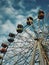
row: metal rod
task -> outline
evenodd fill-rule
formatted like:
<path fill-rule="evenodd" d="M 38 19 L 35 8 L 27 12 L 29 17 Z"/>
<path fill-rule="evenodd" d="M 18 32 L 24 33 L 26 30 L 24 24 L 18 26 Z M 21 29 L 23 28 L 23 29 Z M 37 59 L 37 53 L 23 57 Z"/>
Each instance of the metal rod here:
<path fill-rule="evenodd" d="M 36 52 L 37 44 L 37 40 L 36 43 L 35 42 L 34 46 L 31 59 L 30 64 L 30 65 L 34 65 L 35 63 L 35 58 Z"/>

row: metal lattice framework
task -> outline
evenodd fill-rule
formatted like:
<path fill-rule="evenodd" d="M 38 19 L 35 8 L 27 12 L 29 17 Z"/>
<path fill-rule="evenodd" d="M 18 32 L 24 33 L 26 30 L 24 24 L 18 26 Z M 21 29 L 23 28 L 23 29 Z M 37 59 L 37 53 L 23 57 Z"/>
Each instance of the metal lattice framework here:
<path fill-rule="evenodd" d="M 44 16 L 44 12 L 40 10 L 38 14 L 39 14 L 38 17 L 38 19 L 37 17 L 34 21 L 32 17 L 28 17 L 27 20 L 27 25 L 23 27 L 23 25 L 19 24 L 18 23 L 17 30 L 17 34 L 9 33 L 9 38 L 8 40 L 7 38 L 8 42 L 2 43 L 1 47 L 2 46 L 0 49 L 0 65 L 12 65 L 10 64 L 15 65 L 37 65 L 35 64 L 40 65 L 49 65 L 49 52 L 48 54 L 49 50 L 49 46 L 48 48 L 49 43 L 49 39 L 47 39 L 47 36 L 49 36 L 49 32 L 48 28 L 49 30 L 49 28 L 47 25 L 46 28 L 47 28 L 48 32 L 44 32 L 44 18 L 43 20 Z M 36 20 L 39 19 L 38 22 L 38 32 L 36 31 L 34 26 L 33 23 L 35 20 Z M 27 30 L 31 27 L 35 30 L 33 30 L 36 35 L 36 37 L 34 38 L 32 33 L 31 33 Z M 42 31 L 39 31 L 40 27 L 40 23 L 39 25 L 41 18 L 43 22 L 43 24 Z"/>

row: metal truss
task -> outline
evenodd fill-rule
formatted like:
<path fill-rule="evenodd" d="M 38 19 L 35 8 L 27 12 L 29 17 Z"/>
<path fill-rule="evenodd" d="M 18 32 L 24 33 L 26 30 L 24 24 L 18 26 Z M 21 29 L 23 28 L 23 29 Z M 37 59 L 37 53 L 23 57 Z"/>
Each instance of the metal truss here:
<path fill-rule="evenodd" d="M 18 28 L 20 29 L 17 29 L 17 32 L 20 32 L 16 34 L 11 33 L 9 34 L 10 38 L 6 40 L 8 40 L 7 44 L 5 41 L 6 44 L 4 44 L 0 45 L 4 47 L 5 48 L 0 47 L 3 49 L 0 49 L 0 65 L 49 65 L 49 48 L 48 44 L 49 46 L 49 41 L 47 41 L 47 37 L 49 34 L 49 30 L 48 31 L 46 34 L 44 31 L 44 20 L 42 20 L 43 22 L 43 28 L 41 32 L 40 30 L 40 32 L 35 30 L 35 28 L 32 22 L 27 23 L 29 22 L 26 23 L 29 25 L 27 25 L 23 27 L 23 26 L 19 24 Z M 39 18 L 38 23 L 39 28 L 38 29 L 39 31 L 40 27 L 40 19 L 43 19 L 45 17 L 43 15 L 44 15 L 44 12 L 42 11 L 43 14 L 42 14 L 39 16 L 38 17 L 38 18 L 37 18 L 34 20 L 30 17 L 31 18 L 26 20 L 32 21 L 31 20 L 35 21 L 36 20 Z M 32 36 L 34 35 L 27 30 L 31 27 L 32 27 L 34 32 L 36 36 L 35 38 Z M 46 27 L 48 30 L 49 28 L 49 26 Z M 43 17 L 40 17 L 41 16 L 43 16 Z M 23 34 L 26 33 L 25 35 Z"/>

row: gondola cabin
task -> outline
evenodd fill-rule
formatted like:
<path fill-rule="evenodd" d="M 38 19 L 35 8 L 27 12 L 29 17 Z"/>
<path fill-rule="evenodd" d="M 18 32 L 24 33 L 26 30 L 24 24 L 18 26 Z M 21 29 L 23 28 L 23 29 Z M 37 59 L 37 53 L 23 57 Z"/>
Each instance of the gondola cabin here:
<path fill-rule="evenodd" d="M 15 39 L 15 34 L 11 33 L 9 33 L 9 37 L 14 37 Z"/>
<path fill-rule="evenodd" d="M 33 22 L 33 18 L 32 17 L 28 17 L 27 20 L 27 25 L 31 25 Z"/>
<path fill-rule="evenodd" d="M 40 10 L 39 9 L 38 15 L 38 19 L 44 19 L 44 11 Z"/>
<path fill-rule="evenodd" d="M 9 42 L 11 43 L 15 40 L 11 38 L 12 39 L 8 39 Z"/>
<path fill-rule="evenodd" d="M 2 53 L 6 53 L 7 51 L 7 49 L 5 48 L 1 48 L 0 51 Z"/>
<path fill-rule="evenodd" d="M 5 48 L 9 46 L 8 45 L 4 43 L 2 43 L 1 46 Z"/>
<path fill-rule="evenodd" d="M 20 33 L 24 32 L 23 31 L 23 25 L 22 24 L 18 24 L 17 28 L 17 32 Z"/>
<path fill-rule="evenodd" d="M 35 38 L 34 40 L 39 41 L 39 38 Z"/>
<path fill-rule="evenodd" d="M 0 55 L 0 59 L 4 58 L 2 57 L 4 56 Z"/>

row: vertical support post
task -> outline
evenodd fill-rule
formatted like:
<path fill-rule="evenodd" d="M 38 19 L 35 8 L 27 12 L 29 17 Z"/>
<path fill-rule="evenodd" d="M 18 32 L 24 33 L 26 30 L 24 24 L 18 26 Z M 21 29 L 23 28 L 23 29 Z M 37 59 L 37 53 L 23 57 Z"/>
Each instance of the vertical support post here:
<path fill-rule="evenodd" d="M 39 55 L 40 61 L 40 65 L 45 65 L 44 59 L 42 54 L 41 45 L 41 40 L 39 40 L 38 43 L 39 54 L 40 56 Z"/>
<path fill-rule="evenodd" d="M 30 63 L 30 65 L 34 65 L 35 63 L 35 57 L 37 45 L 37 40 L 36 43 L 34 45 L 33 51 Z"/>

